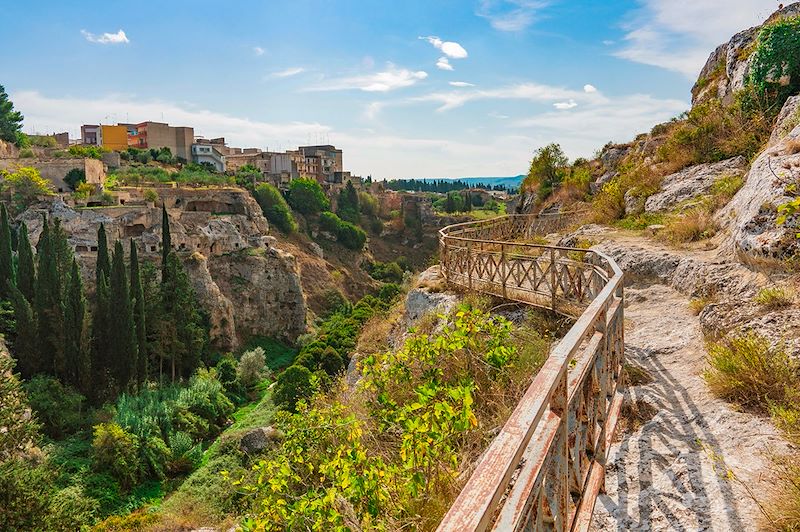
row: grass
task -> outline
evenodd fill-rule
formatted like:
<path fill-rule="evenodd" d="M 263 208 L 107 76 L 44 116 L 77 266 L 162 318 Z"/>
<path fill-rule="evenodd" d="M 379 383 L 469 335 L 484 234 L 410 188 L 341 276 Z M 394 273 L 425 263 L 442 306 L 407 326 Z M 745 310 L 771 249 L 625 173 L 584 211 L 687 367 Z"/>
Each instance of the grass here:
<path fill-rule="evenodd" d="M 242 350 L 242 353 L 260 346 L 265 352 L 267 366 L 273 371 L 283 369 L 291 365 L 298 352 L 298 350 L 287 345 L 273 338 L 259 336 L 251 337 L 247 344 Z"/>
<path fill-rule="evenodd" d="M 778 310 L 790 306 L 793 302 L 794 297 L 793 293 L 785 288 L 776 286 L 761 288 L 754 298 L 755 303 L 768 310 Z"/>
<path fill-rule="evenodd" d="M 624 380 L 628 386 L 638 386 L 652 383 L 654 380 L 650 373 L 637 365 L 630 363 L 625 363 L 623 366 Z"/>
<path fill-rule="evenodd" d="M 664 215 L 659 213 L 649 213 L 645 212 L 638 215 L 629 215 L 615 222 L 614 225 L 620 228 L 628 230 L 642 230 L 652 225 L 660 225 L 664 223 Z"/>
<path fill-rule="evenodd" d="M 715 297 L 708 295 L 704 295 L 691 299 L 689 303 L 689 308 L 691 312 L 695 315 L 699 315 L 709 304 L 715 301 Z"/>
<path fill-rule="evenodd" d="M 616 430 L 616 434 L 617 438 L 624 434 L 636 431 L 653 418 L 658 411 L 652 404 L 642 399 L 634 399 L 630 400 L 625 400 L 622 405 Z"/>
<path fill-rule="evenodd" d="M 672 243 L 685 243 L 697 241 L 712 237 L 716 234 L 717 226 L 710 211 L 703 207 L 695 207 L 681 214 L 672 215 L 667 219 L 664 230 L 659 233 L 659 236 Z"/>

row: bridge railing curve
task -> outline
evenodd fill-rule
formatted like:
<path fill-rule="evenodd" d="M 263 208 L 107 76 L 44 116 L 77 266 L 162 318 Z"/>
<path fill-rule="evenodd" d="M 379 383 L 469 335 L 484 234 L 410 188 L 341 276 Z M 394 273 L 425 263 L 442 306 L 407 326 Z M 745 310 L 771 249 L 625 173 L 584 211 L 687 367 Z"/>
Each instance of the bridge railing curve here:
<path fill-rule="evenodd" d="M 596 498 L 603 486 L 606 459 L 622 402 L 619 386 L 623 359 L 623 273 L 613 260 L 599 251 L 548 245 L 542 236 L 560 230 L 574 221 L 569 215 L 509 215 L 488 220 L 451 225 L 440 230 L 440 272 L 450 284 L 551 310 L 577 318 L 573 326 L 552 350 L 549 357 L 507 421 L 475 467 L 469 479 L 440 525 L 438 531 L 506 530 L 588 530 Z"/>

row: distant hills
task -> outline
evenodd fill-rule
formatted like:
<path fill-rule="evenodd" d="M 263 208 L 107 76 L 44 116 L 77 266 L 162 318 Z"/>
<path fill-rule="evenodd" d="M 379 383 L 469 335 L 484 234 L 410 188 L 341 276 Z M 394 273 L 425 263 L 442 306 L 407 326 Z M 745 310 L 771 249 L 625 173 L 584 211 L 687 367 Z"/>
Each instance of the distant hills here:
<path fill-rule="evenodd" d="M 518 176 L 506 177 L 470 177 L 448 178 L 408 178 L 416 181 L 431 182 L 444 180 L 445 181 L 455 181 L 459 180 L 474 185 L 481 184 L 493 187 L 499 185 L 503 185 L 507 188 L 512 189 L 517 189 L 525 176 L 523 175 L 516 175 Z"/>

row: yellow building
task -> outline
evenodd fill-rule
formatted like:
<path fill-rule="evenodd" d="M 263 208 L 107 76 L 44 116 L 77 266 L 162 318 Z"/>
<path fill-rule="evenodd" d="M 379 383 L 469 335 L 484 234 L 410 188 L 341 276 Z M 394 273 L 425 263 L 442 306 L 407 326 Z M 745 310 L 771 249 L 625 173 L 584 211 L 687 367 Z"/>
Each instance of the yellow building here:
<path fill-rule="evenodd" d="M 126 126 L 120 125 L 101 125 L 101 132 L 102 146 L 110 150 L 123 151 L 128 148 L 128 131 Z"/>

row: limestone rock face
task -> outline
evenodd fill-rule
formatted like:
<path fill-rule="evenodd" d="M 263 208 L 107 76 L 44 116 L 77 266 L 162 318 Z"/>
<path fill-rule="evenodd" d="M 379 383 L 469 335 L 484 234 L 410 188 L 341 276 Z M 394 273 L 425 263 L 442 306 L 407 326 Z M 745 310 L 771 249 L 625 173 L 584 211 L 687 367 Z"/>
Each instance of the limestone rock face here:
<path fill-rule="evenodd" d="M 796 233 L 800 232 L 800 216 L 791 216 L 784 225 L 777 225 L 777 207 L 792 200 L 794 195 L 789 189 L 800 180 L 800 125 L 796 125 L 789 133 L 782 137 L 775 135 L 776 141 L 760 154 L 751 166 L 744 185 L 725 208 L 718 215 L 718 220 L 730 229 L 732 236 L 730 240 L 731 247 L 744 262 L 765 259 L 785 259 L 800 250 Z M 785 107 L 797 108 L 798 102 L 796 97 L 786 102 Z M 775 127 L 787 127 L 787 118 Z"/>
<path fill-rule="evenodd" d="M 214 258 L 209 264 L 211 275 L 224 296 L 233 303 L 233 312 L 237 335 L 241 338 L 257 335 L 274 337 L 291 342 L 306 331 L 306 301 L 301 287 L 299 270 L 294 256 L 275 248 L 244 251 Z"/>
<path fill-rule="evenodd" d="M 702 164 L 689 167 L 678 172 L 667 176 L 663 179 L 660 191 L 650 196 L 645 203 L 644 210 L 648 212 L 654 212 L 671 210 L 684 201 L 706 194 L 718 179 L 729 176 L 741 176 L 746 170 L 747 162 L 744 157 L 739 156 L 715 163 Z"/>
<path fill-rule="evenodd" d="M 736 34 L 727 42 L 716 48 L 710 55 L 700 74 L 697 82 L 692 90 L 692 104 L 712 98 L 718 98 L 726 103 L 730 103 L 735 92 L 743 88 L 749 69 L 752 56 L 751 50 L 763 25 L 744 30 Z M 776 20 L 800 15 L 800 3 L 793 3 L 775 12 L 767 22 L 772 22 Z"/>
<path fill-rule="evenodd" d="M 416 321 L 429 312 L 434 311 L 446 314 L 454 308 L 459 298 L 454 293 L 436 292 L 429 288 L 440 281 L 439 265 L 435 265 L 418 276 L 417 286 L 408 292 L 405 303 L 405 310 L 403 318 L 404 328 L 412 327 Z"/>
<path fill-rule="evenodd" d="M 210 340 L 216 348 L 225 351 L 233 351 L 240 345 L 236 333 L 234 310 L 233 304 L 221 291 L 212 277 L 208 267 L 208 260 L 201 253 L 194 253 L 185 263 L 189 278 L 198 301 L 208 313 L 210 318 Z"/>

